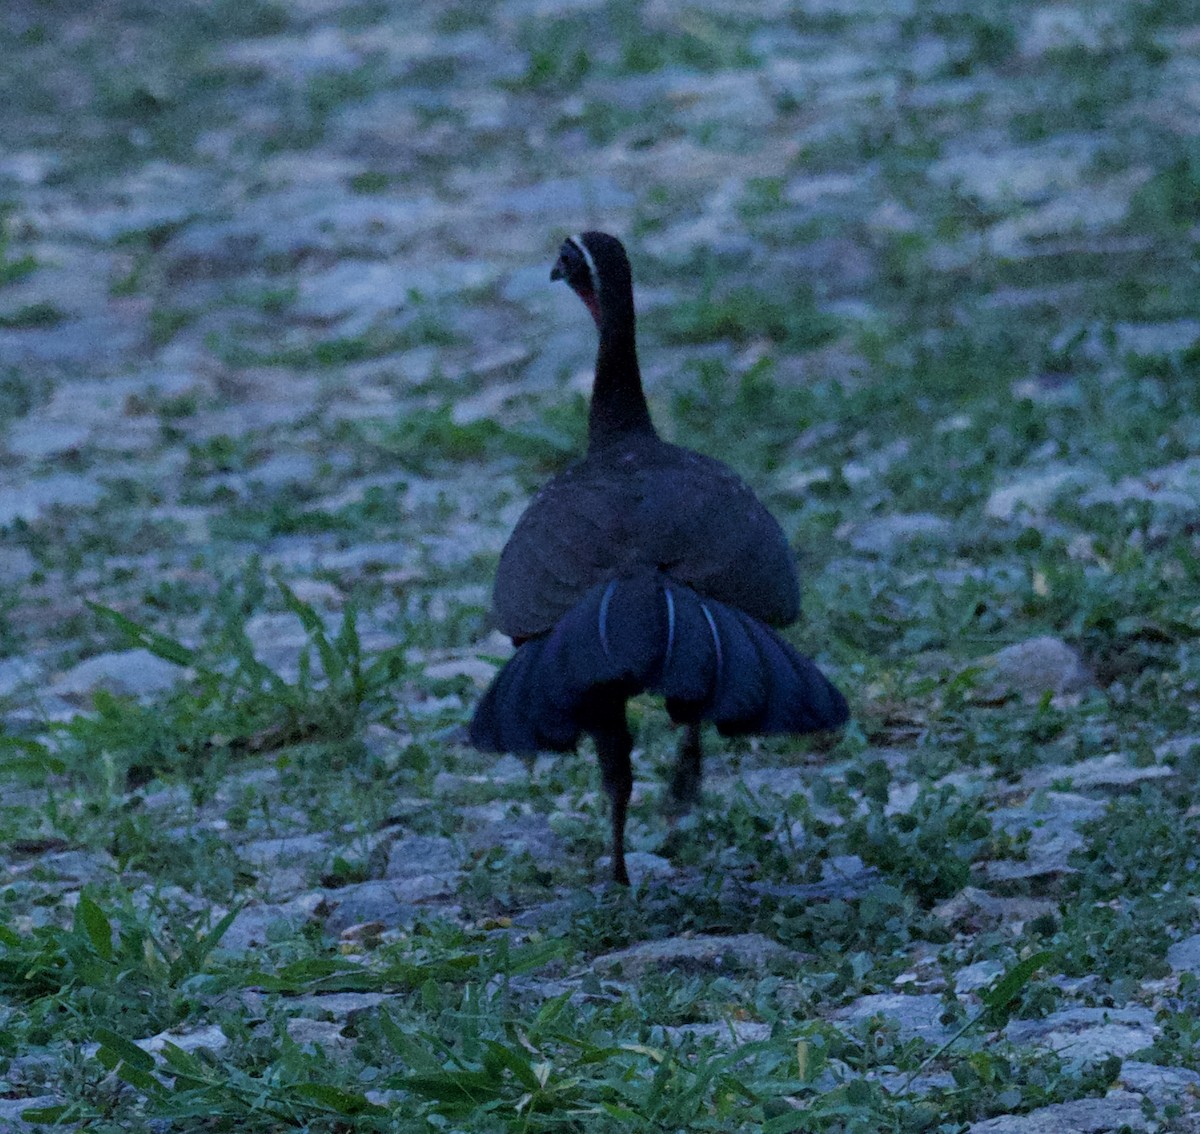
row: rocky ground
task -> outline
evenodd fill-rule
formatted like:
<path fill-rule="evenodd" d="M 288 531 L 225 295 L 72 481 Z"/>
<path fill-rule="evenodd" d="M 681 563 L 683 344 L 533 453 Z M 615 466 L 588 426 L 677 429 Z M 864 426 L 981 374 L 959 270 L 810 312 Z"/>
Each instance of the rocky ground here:
<path fill-rule="evenodd" d="M 62 5 L 8 0 L 0 20 L 0 775 L 0 1131 L 56 1120 L 85 1130 L 634 1130 L 1083 1132 L 1200 1129 L 1200 875 L 1197 868 L 1200 630 L 1200 7 L 1190 2 L 1035 4 L 525 0 L 391 5 L 370 0 Z M 508 645 L 487 626 L 488 585 L 501 545 L 532 490 L 580 448 L 594 335 L 585 311 L 547 273 L 564 234 L 600 226 L 627 238 L 639 283 L 644 370 L 662 432 L 733 463 L 779 514 L 804 566 L 806 618 L 793 635 L 851 694 L 855 723 L 833 744 L 785 740 L 714 747 L 703 809 L 671 827 L 658 811 L 674 739 L 653 704 L 638 705 L 631 894 L 604 885 L 607 821 L 591 758 L 486 759 L 461 746 L 462 722 Z"/>

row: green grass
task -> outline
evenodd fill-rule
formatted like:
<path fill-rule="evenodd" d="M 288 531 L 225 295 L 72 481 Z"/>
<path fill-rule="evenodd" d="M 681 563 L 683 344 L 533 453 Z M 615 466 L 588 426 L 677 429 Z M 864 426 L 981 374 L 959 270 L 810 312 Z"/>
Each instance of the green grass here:
<path fill-rule="evenodd" d="M 6 150 L 53 157 L 37 186 L 5 180 L 0 245 L 4 329 L 47 342 L 77 303 L 24 297 L 79 237 L 39 220 L 139 198 L 144 171 L 197 168 L 224 188 L 193 200 L 198 215 L 88 242 L 117 316 L 146 320 L 144 336 L 114 367 L 11 363 L 0 371 L 3 484 L 25 475 L 6 431 L 91 381 L 194 369 L 194 389 L 129 395 L 116 412 L 160 427 L 133 461 L 96 444 L 55 460 L 54 473 L 104 474 L 97 507 L 53 508 L 0 530 L 1 703 L 0 1099 L 57 1098 L 37 1119 L 111 1130 L 579 1132 L 938 1133 L 1111 1090 L 1120 1067 L 1011 1043 L 1004 1026 L 1077 1007 L 1152 1009 L 1158 1037 L 1134 1058 L 1198 1070 L 1200 983 L 1168 966 L 1170 947 L 1196 933 L 1200 591 L 1193 507 L 1095 502 L 1071 487 L 1029 522 L 988 516 L 995 489 L 1065 464 L 1109 485 L 1192 459 L 1200 442 L 1200 352 L 1189 343 L 1127 347 L 1127 325 L 1195 319 L 1198 159 L 1168 95 L 1196 4 L 1150 3 L 1117 13 L 1113 43 L 1028 51 L 1037 6 L 743 17 L 616 1 L 528 22 L 473 5 L 414 11 L 398 57 L 394 9 L 366 0 L 324 19 L 269 2 L 157 10 L 118 0 L 97 20 L 71 21 L 50 5 L 16 19 L 1 83 Z M 557 318 L 499 288 L 415 300 L 392 320 L 351 332 L 300 317 L 302 278 L 348 256 L 494 256 L 515 270 L 514 248 L 561 223 L 608 225 L 626 235 L 648 304 L 638 327 L 652 410 L 664 435 L 729 461 L 769 503 L 799 555 L 805 615 L 786 635 L 836 674 L 855 708 L 851 728 L 830 743 L 779 737 L 710 745 L 704 806 L 672 825 L 658 811 L 677 737 L 650 698 L 632 706 L 638 753 L 630 845 L 676 868 L 624 894 L 598 883 L 608 818 L 592 750 L 521 765 L 467 749 L 461 736 L 493 653 L 486 608 L 498 550 L 526 496 L 577 456 L 586 437 L 586 401 L 567 380 L 593 344 L 585 313 L 575 310 L 578 352 L 556 372 Z M 1141 177 L 1120 220 L 1012 252 L 992 247 L 991 231 L 1057 199 L 983 204 L 930 174 L 942 156 L 1056 142 L 1096 146 L 1081 176 L 1089 188 Z M 473 221 L 341 237 L 336 223 L 295 254 L 240 247 L 197 266 L 180 253 L 196 226 L 241 220 L 241 203 L 313 190 L 336 212 L 434 196 Z M 635 196 L 631 210 L 555 220 L 490 220 L 491 170 L 498 188 L 604 174 Z M 1078 695 L 1021 699 L 992 688 L 991 655 L 1044 633 L 1076 649 L 1096 680 Z M 759 934 L 789 951 L 758 968 L 735 961 L 617 977 L 598 957 L 666 938 Z M 463 861 L 442 895 L 372 911 L 395 842 L 415 835 L 450 838 Z M 95 654 L 141 647 L 176 665 L 177 685 L 144 700 L 101 689 L 59 700 L 59 676 Z M 1064 791 L 1103 802 L 1054 871 L 997 883 L 992 863 L 1038 864 L 1038 835 L 1011 825 L 1012 807 L 1052 820 Z M 228 63 L 227 46 L 331 33 L 353 65 Z M 773 120 L 700 122 L 691 91 L 707 75 L 760 98 Z M 306 391 L 300 419 L 210 423 L 268 380 Z M 940 1036 L 909 1036 L 890 1012 L 842 1018 L 863 996 L 930 996 Z M 913 512 L 944 520 L 943 537 L 859 551 L 862 529 Z M 255 482 L 255 470 L 278 451 L 312 457 L 312 479 L 283 489 Z M 413 109 L 398 149 L 354 110 L 392 98 Z M 1078 769 L 1110 753 L 1153 783 L 1083 787 Z M 952 993 L 959 972 L 984 961 L 1001 974 L 973 998 Z M 496 383 L 496 411 L 469 421 L 454 409 Z M 850 191 L 805 197 L 809 176 L 854 176 Z M 338 993 L 380 994 L 348 1016 L 313 999 Z M 276 862 L 270 844 L 313 835 L 318 850 Z M 483 363 L 515 344 L 537 363 L 494 370 Z M 41 663 L 25 689 L 7 666 L 30 655 Z M 365 925 L 332 921 L 361 900 Z M 134 1042 L 171 1030 L 156 1055 Z M 260 917 L 263 943 L 238 949 Z"/>

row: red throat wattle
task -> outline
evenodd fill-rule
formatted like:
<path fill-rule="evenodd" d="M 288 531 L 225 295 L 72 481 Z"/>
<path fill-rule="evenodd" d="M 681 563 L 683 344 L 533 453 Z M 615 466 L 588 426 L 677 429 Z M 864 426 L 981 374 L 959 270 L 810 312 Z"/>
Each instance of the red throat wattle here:
<path fill-rule="evenodd" d="M 597 326 L 601 324 L 601 313 L 600 306 L 597 294 L 591 288 L 581 287 L 574 290 L 583 302 L 591 314 Z"/>

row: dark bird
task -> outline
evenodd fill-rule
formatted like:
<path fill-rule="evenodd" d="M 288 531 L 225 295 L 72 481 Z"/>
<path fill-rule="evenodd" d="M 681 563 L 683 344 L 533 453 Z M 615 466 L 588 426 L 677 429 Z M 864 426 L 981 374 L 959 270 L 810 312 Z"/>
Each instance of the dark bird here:
<path fill-rule="evenodd" d="M 612 812 L 612 863 L 615 882 L 628 885 L 623 838 L 632 786 L 631 739 L 625 702 L 643 690 L 663 695 L 671 720 L 685 727 L 668 800 L 681 811 L 698 798 L 701 779 L 701 722 L 712 722 L 722 735 L 802 733 L 838 728 L 849 718 L 846 700 L 821 672 L 769 627 L 790 625 L 799 615 L 798 581 L 791 551 L 777 522 L 743 481 L 721 462 L 661 440 L 652 424 L 638 367 L 631 268 L 620 240 L 594 230 L 565 240 L 550 278 L 566 280 L 590 311 L 600 331 L 585 457 L 542 487 L 518 522 L 501 555 L 493 596 L 495 623 L 518 647 L 484 694 L 469 728 L 472 745 L 489 752 L 572 751 L 583 733 L 593 738 Z"/>

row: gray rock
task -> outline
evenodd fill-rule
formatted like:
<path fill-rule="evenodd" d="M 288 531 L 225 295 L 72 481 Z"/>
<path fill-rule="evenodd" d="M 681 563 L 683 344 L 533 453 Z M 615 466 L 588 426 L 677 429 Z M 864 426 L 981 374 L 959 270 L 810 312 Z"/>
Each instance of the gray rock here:
<path fill-rule="evenodd" d="M 476 289 L 491 284 L 496 278 L 496 266 L 483 261 L 447 261 L 435 265 L 347 261 L 324 272 L 304 277 L 295 309 L 301 317 L 327 320 L 350 314 L 364 328 L 377 316 L 412 306 L 417 295 L 425 299 L 439 299 L 456 292 Z"/>
<path fill-rule="evenodd" d="M 417 875 L 393 880 L 373 880 L 335 889 L 321 890 L 322 902 L 319 912 L 323 914 L 327 931 L 339 934 L 347 928 L 364 923 L 379 922 L 389 928 L 410 924 L 418 914 L 415 903 L 454 894 L 461 876 L 455 873 Z"/>
<path fill-rule="evenodd" d="M 1039 146 L 1011 147 L 993 152 L 971 151 L 949 155 L 935 162 L 929 169 L 929 178 L 937 183 L 952 185 L 990 206 L 1045 200 L 1048 195 L 1073 188 L 1079 184 L 1098 145 L 1089 137 L 1067 136 Z"/>
<path fill-rule="evenodd" d="M 307 1017 L 293 1017 L 287 1021 L 286 1027 L 289 1037 L 300 1046 L 315 1049 L 342 1049 L 351 1045 L 353 1041 L 342 1034 L 343 1024 L 335 1022 L 312 1019 Z"/>
<path fill-rule="evenodd" d="M 1200 753 L 1200 736 L 1192 735 L 1172 738 L 1157 745 L 1154 750 L 1155 760 L 1164 761 L 1173 759 L 1177 760 L 1189 757 L 1196 753 Z"/>
<path fill-rule="evenodd" d="M 849 534 L 850 545 L 857 551 L 884 557 L 895 553 L 908 543 L 942 543 L 948 538 L 953 529 L 950 521 L 943 517 L 926 513 L 886 515 L 854 525 Z"/>
<path fill-rule="evenodd" d="M 771 1037 L 771 1024 L 749 1021 L 730 1020 L 718 1022 L 696 1023 L 678 1026 L 665 1026 L 662 1030 L 673 1042 L 678 1043 L 691 1039 L 695 1040 L 714 1039 L 719 1048 L 735 1048 L 748 1043 L 765 1041 Z"/>
<path fill-rule="evenodd" d="M 93 882 L 105 878 L 113 878 L 117 873 L 117 861 L 106 851 L 67 850 L 56 853 L 44 854 L 37 857 L 36 866 L 39 874 L 57 879 L 75 882 Z"/>
<path fill-rule="evenodd" d="M 21 1114 L 27 1110 L 35 1110 L 58 1105 L 63 1101 L 60 1097 L 52 1095 L 41 1095 L 41 1096 L 12 1099 L 0 1099 L 0 1134 L 23 1134 L 28 1131 L 47 1129 L 41 1125 L 32 1125 L 21 1120 Z"/>
<path fill-rule="evenodd" d="M 66 421 L 50 421 L 39 418 L 31 418 L 17 423 L 9 431 L 6 444 L 10 453 L 17 457 L 34 461 L 57 457 L 82 447 L 86 442 L 91 432 L 91 426 L 82 423 Z"/>
<path fill-rule="evenodd" d="M 997 809 L 992 814 L 992 821 L 1000 829 L 1011 834 L 1029 833 L 1025 859 L 1020 861 L 996 860 L 986 864 L 985 873 L 988 879 L 995 882 L 1006 882 L 1074 873 L 1076 869 L 1069 864 L 1069 856 L 1087 844 L 1075 828 L 1078 824 L 1098 817 L 1103 814 L 1107 806 L 1104 801 L 1062 792 L 1048 792 L 1036 796 L 1024 805 Z"/>
<path fill-rule="evenodd" d="M 674 865 L 666 858 L 649 852 L 633 851 L 626 854 L 626 864 L 632 884 L 636 885 L 646 878 L 656 879 L 673 877 L 676 873 Z M 610 855 L 600 856 L 596 863 L 597 874 L 604 879 L 611 877 L 612 860 Z"/>
<path fill-rule="evenodd" d="M 728 936 L 701 935 L 643 942 L 628 948 L 599 956 L 592 962 L 595 969 L 606 973 L 618 970 L 626 977 L 639 976 L 649 972 L 662 971 L 689 972 L 760 969 L 773 962 L 785 962 L 798 956 L 792 951 L 758 933 Z"/>
<path fill-rule="evenodd" d="M 954 987 L 956 994 L 960 995 L 979 991 L 992 985 L 1005 971 L 1005 965 L 995 960 L 984 960 L 964 967 L 955 974 Z"/>
<path fill-rule="evenodd" d="M 296 997 L 288 1001 L 288 1008 L 314 1019 L 327 1019 L 341 1022 L 343 1025 L 395 998 L 391 995 L 382 993 L 357 993 L 347 992 Z"/>
<path fill-rule="evenodd" d="M 539 814 L 531 814 L 514 817 L 507 816 L 512 804 L 502 804 L 505 817 L 479 827 L 467 835 L 467 843 L 473 851 L 485 851 L 499 846 L 514 854 L 527 851 L 536 863 L 548 869 L 562 861 L 563 849 L 562 841 L 551 827 L 547 817 Z"/>
<path fill-rule="evenodd" d="M 1200 1073 L 1181 1067 L 1168 1067 L 1131 1060 L 1123 1063 L 1118 1081 L 1123 1088 L 1146 1096 L 1160 1109 L 1170 1104 L 1193 1109 L 1200 1104 Z"/>
<path fill-rule="evenodd" d="M 18 691 L 31 685 L 41 677 L 43 671 L 39 665 L 25 658 L 14 657 L 0 660 L 0 697 L 7 697 Z"/>
<path fill-rule="evenodd" d="M 1090 469 L 1068 466 L 1053 466 L 1030 473 L 1007 485 L 994 489 L 985 505 L 985 513 L 988 517 L 1003 521 L 1028 520 L 1042 517 L 1060 496 L 1072 490 L 1080 490 L 1094 484 L 1099 476 Z"/>
<path fill-rule="evenodd" d="M 66 697 L 87 695 L 100 688 L 115 694 L 133 696 L 149 696 L 173 688 L 186 674 L 186 670 L 155 655 L 143 648 L 112 652 L 96 656 L 78 664 L 57 679 L 50 688 L 53 693 Z"/>
<path fill-rule="evenodd" d="M 1171 945 L 1168 949 L 1166 957 L 1168 963 L 1175 972 L 1189 972 L 1200 976 L 1200 934 L 1195 934 Z"/>
<path fill-rule="evenodd" d="M 94 477 L 68 473 L 56 473 L 45 477 L 0 485 L 0 528 L 10 525 L 17 519 L 35 522 L 54 507 L 87 508 L 96 504 L 102 496 L 102 489 Z"/>
<path fill-rule="evenodd" d="M 0 585 L 11 585 L 25 581 L 37 571 L 38 567 L 37 561 L 29 551 L 22 547 L 0 547 Z"/>
<path fill-rule="evenodd" d="M 597 210 L 607 212 L 632 206 L 636 198 L 607 177 L 592 176 L 570 179 L 546 179 L 495 194 L 487 207 L 495 213 L 527 218 L 551 216 L 562 218 L 570 216 L 581 217 L 596 215 Z"/>
<path fill-rule="evenodd" d="M 463 851 L 455 841 L 449 838 L 429 836 L 411 836 L 394 841 L 388 850 L 385 878 L 390 879 L 405 879 L 434 874 L 448 874 L 461 869 L 464 858 Z"/>
<path fill-rule="evenodd" d="M 968 1134 L 1104 1134 L 1127 1127 L 1134 1131 L 1147 1130 L 1147 1121 L 1142 1112 L 1141 1097 L 1124 1091 L 1115 1091 L 1102 1098 L 1089 1098 L 1044 1107 L 1021 1116 L 1004 1116 L 974 1123 L 968 1128 Z"/>
<path fill-rule="evenodd" d="M 255 868 L 261 897 L 276 900 L 296 894 L 306 888 L 325 866 L 332 862 L 333 852 L 327 837 L 321 833 L 311 833 L 256 840 L 242 844 L 237 849 L 240 858 Z"/>
<path fill-rule="evenodd" d="M 156 1054 L 160 1053 L 168 1043 L 188 1052 L 204 1049 L 214 1052 L 222 1050 L 229 1043 L 228 1039 L 219 1025 L 209 1025 L 192 1030 L 176 1031 L 165 1031 L 148 1038 L 136 1041 L 138 1046 L 149 1053 Z"/>
<path fill-rule="evenodd" d="M 1030 698 L 1039 698 L 1047 692 L 1054 694 L 1072 693 L 1084 689 L 1092 683 L 1092 678 L 1076 651 L 1059 639 L 1049 636 L 1042 636 L 1012 645 L 1000 651 L 993 660 L 991 683 L 996 693 L 1014 692 Z"/>
<path fill-rule="evenodd" d="M 1092 52 L 1120 46 L 1124 39 L 1123 27 L 1118 21 L 1115 11 L 1103 8 L 1090 9 L 1067 3 L 1053 3 L 1033 9 L 1021 32 L 1019 50 L 1023 56 L 1037 58 L 1052 52 L 1076 49 Z"/>
<path fill-rule="evenodd" d="M 310 864 L 326 861 L 332 853 L 327 835 L 317 832 L 312 833 L 266 838 L 241 844 L 238 848 L 239 857 L 248 863 L 257 867 L 265 867 L 277 864 L 291 864 L 299 861 Z"/>
<path fill-rule="evenodd" d="M 1082 496 L 1080 503 L 1086 506 L 1101 504 L 1119 505 L 1131 502 L 1148 503 L 1158 508 L 1194 511 L 1200 503 L 1200 458 L 1188 458 L 1177 462 L 1124 478 L 1115 485 L 1096 487 Z"/>
<path fill-rule="evenodd" d="M 833 1014 L 833 1019 L 853 1026 L 876 1016 L 883 1016 L 897 1025 L 902 1039 L 919 1038 L 932 1043 L 944 1042 L 952 1031 L 940 1021 L 946 1009 L 941 997 L 933 995 L 911 995 L 884 993 L 861 997 Z"/>
<path fill-rule="evenodd" d="M 1116 323 L 1113 328 L 1116 338 L 1115 350 L 1119 355 L 1130 354 L 1145 356 L 1177 354 L 1187 350 L 1200 341 L 1200 320 L 1190 319 L 1180 319 L 1162 323 Z"/>
<path fill-rule="evenodd" d="M 1058 905 L 1054 900 L 1040 898 L 996 896 L 976 887 L 968 886 L 953 897 L 935 907 L 932 912 L 935 916 L 951 925 L 976 930 L 987 928 L 1002 928 L 1017 936 L 1021 933 L 1026 922 L 1057 911 Z"/>
<path fill-rule="evenodd" d="M 267 904 L 249 905 L 239 911 L 218 944 L 217 950 L 232 955 L 241 955 L 264 946 L 273 938 L 291 935 L 312 917 L 317 900 L 308 897 L 281 904 Z"/>
<path fill-rule="evenodd" d="M 1049 766 L 1036 769 L 1021 779 L 1023 786 L 1034 788 L 1045 787 L 1066 781 L 1075 789 L 1118 789 L 1137 786 L 1142 783 L 1172 778 L 1177 773 L 1174 768 L 1162 765 L 1134 766 L 1126 753 L 1111 753 L 1074 764 Z"/>
<path fill-rule="evenodd" d="M 1153 1011 L 1143 1008 L 1111 1009 L 1081 1007 L 1062 1010 L 1040 1020 L 1013 1020 L 1006 1026 L 1006 1037 L 1015 1044 L 1045 1047 L 1073 1062 L 1092 1062 L 1112 1056 L 1126 1057 L 1153 1044 L 1160 1030 L 1155 1023 Z"/>

